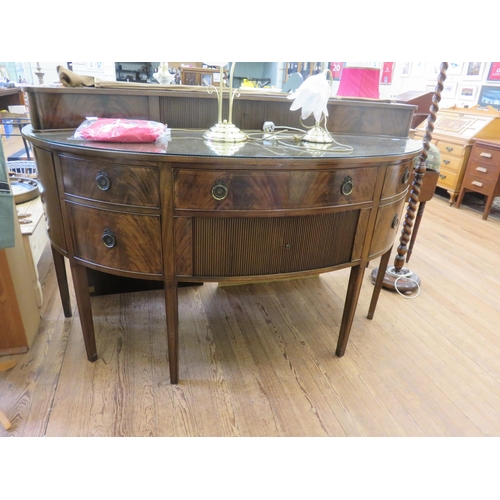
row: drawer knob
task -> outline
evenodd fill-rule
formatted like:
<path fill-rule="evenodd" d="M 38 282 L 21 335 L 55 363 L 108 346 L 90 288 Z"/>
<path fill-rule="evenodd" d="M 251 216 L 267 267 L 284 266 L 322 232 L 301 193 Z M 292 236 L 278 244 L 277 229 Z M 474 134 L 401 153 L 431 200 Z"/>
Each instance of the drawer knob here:
<path fill-rule="evenodd" d="M 102 170 L 103 171 L 99 171 L 96 177 L 96 181 L 98 188 L 102 190 L 102 191 L 106 191 L 110 189 L 111 185 L 111 181 L 107 172 Z"/>
<path fill-rule="evenodd" d="M 443 160 L 443 163 L 446 165 L 450 164 L 450 160 Z"/>
<path fill-rule="evenodd" d="M 408 183 L 410 173 L 408 168 L 406 168 L 404 174 L 403 173 L 403 178 L 402 180 L 403 184 L 407 184 L 407 181 Z"/>
<path fill-rule="evenodd" d="M 394 229 L 398 227 L 399 221 L 398 215 L 396 214 L 393 219 L 391 226 Z"/>
<path fill-rule="evenodd" d="M 492 154 L 484 152 L 483 152 L 479 154 L 481 155 L 479 156 L 486 158 L 492 158 Z"/>
<path fill-rule="evenodd" d="M 108 248 L 112 248 L 116 246 L 116 238 L 113 232 L 109 229 L 105 229 L 102 238 L 103 244 Z"/>
<path fill-rule="evenodd" d="M 342 195 L 346 196 L 350 195 L 353 191 L 354 185 L 352 178 L 350 176 L 346 176 L 343 181 L 341 187 L 341 191 Z"/>
<path fill-rule="evenodd" d="M 439 174 L 440 179 L 444 179 L 442 180 L 446 179 L 447 176 L 443 174 Z"/>
<path fill-rule="evenodd" d="M 447 152 L 452 152 L 454 148 L 449 146 L 447 146 L 446 149 Z"/>
<path fill-rule="evenodd" d="M 224 180 L 217 180 L 213 187 L 212 188 L 211 192 L 214 199 L 218 201 L 224 200 L 227 197 L 228 193 L 228 189 L 226 185 Z"/>

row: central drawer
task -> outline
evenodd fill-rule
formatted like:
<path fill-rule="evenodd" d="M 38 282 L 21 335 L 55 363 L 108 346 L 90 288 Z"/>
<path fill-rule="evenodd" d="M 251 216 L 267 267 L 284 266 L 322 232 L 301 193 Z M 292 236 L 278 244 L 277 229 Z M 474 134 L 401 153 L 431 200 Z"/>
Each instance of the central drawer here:
<path fill-rule="evenodd" d="M 373 201 L 377 171 L 373 168 L 351 168 L 345 169 L 314 171 L 301 170 L 272 172 L 243 170 L 233 171 L 215 170 L 205 171 L 185 169 L 175 169 L 174 209 L 215 211 L 234 210 L 276 210 L 318 208 Z"/>

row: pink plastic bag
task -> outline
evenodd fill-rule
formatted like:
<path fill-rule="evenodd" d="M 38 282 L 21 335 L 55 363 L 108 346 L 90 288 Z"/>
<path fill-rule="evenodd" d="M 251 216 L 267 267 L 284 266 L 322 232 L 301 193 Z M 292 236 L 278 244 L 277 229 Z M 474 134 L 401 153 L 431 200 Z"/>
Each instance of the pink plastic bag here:
<path fill-rule="evenodd" d="M 145 120 L 106 118 L 89 118 L 80 125 L 75 132 L 73 137 L 76 139 L 81 139 L 106 142 L 149 143 L 154 142 L 159 138 L 167 134 L 169 129 L 164 124 L 157 122 Z"/>

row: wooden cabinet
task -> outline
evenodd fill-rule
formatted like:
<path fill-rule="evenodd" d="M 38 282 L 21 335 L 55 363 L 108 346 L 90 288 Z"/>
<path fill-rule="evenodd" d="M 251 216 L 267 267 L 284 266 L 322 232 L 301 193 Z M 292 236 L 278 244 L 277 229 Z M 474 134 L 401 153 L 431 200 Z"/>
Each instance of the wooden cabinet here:
<path fill-rule="evenodd" d="M 214 85 L 219 85 L 219 80 L 215 81 L 214 75 L 220 75 L 220 69 L 191 67 L 181 67 L 181 84 L 184 85 L 207 86 Z"/>
<path fill-rule="evenodd" d="M 432 142 L 440 149 L 441 161 L 439 179 L 437 186 L 446 189 L 450 196 L 450 204 L 453 204 L 460 190 L 474 139 L 488 139 L 500 137 L 500 112 L 491 107 L 485 108 L 476 107 L 460 108 L 455 107 L 444 109 L 438 112 L 433 133 Z M 426 121 L 415 129 L 414 138 L 422 140 L 425 134 Z"/>
<path fill-rule="evenodd" d="M 483 219 L 487 220 L 494 198 L 500 195 L 500 139 L 496 141 L 475 140 L 473 145 L 472 152 L 469 159 L 457 203 L 457 208 L 459 208 L 464 196 L 467 191 L 471 191 L 483 194 L 486 198 L 485 208 L 483 214 Z"/>
<path fill-rule="evenodd" d="M 111 89 L 51 89 L 35 87 L 28 89 L 33 125 L 22 130 L 33 146 L 36 157 L 56 269 L 65 314 L 71 313 L 63 258 L 69 259 L 88 360 L 96 361 L 97 354 L 87 269 L 115 276 L 163 282 L 165 293 L 166 323 L 171 383 L 178 383 L 178 288 L 179 283 L 210 282 L 236 283 L 304 277 L 351 267 L 336 353 L 340 357 L 345 352 L 367 263 L 382 256 L 386 265 L 397 234 L 414 160 L 421 150 L 421 142 L 407 139 L 414 107 L 396 103 L 349 100 L 330 100 L 329 132 L 341 134 L 341 143 L 353 146 L 349 155 L 332 149 L 281 143 L 264 145 L 255 139 L 231 148 L 203 140 L 203 120 L 213 125 L 214 96 L 194 92 L 158 91 L 141 92 Z M 76 128 L 85 114 L 156 119 L 176 129 L 166 147 L 153 144 L 98 144 L 69 139 L 68 129 Z M 262 109 L 266 109 L 266 119 L 292 126 L 300 125 L 300 113 L 292 114 L 287 96 L 242 95 L 235 104 L 233 120 L 245 129 L 262 130 Z M 382 282 L 374 288 L 372 303 L 376 304 Z"/>

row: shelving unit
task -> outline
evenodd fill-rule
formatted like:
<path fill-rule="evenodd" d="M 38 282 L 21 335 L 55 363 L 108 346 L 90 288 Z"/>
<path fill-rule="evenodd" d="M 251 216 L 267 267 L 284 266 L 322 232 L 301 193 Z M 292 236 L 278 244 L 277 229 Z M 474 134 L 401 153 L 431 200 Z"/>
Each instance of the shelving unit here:
<path fill-rule="evenodd" d="M 151 81 L 152 73 L 152 66 L 150 62 L 116 62 L 115 65 L 116 77 L 117 81 L 123 81 L 140 82 L 145 83 Z"/>

